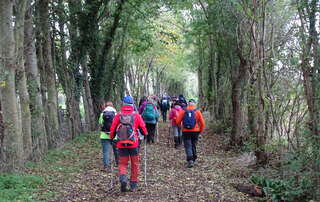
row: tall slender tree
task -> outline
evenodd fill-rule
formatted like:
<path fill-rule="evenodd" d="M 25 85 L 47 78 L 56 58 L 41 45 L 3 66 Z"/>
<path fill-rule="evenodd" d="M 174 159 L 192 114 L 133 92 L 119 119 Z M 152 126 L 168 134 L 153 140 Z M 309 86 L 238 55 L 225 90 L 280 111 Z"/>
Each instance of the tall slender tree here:
<path fill-rule="evenodd" d="M 29 95 L 27 87 L 27 80 L 25 70 L 24 47 L 24 38 L 25 38 L 24 34 L 25 14 L 26 12 L 27 0 L 23 0 L 17 2 L 15 6 L 15 30 L 14 28 L 15 34 L 15 42 L 16 42 L 15 46 L 15 50 L 17 58 L 17 66 L 16 79 L 18 92 L 20 100 L 21 118 L 21 127 L 23 132 L 24 148 L 24 153 L 26 158 L 29 159 L 32 151 L 31 125 L 30 101 Z"/>
<path fill-rule="evenodd" d="M 18 123 L 19 123 L 17 100 L 15 89 L 16 89 L 15 80 L 15 74 L 17 68 L 15 50 L 15 45 L 13 25 L 13 1 L 9 0 L 4 0 L 0 2 L 0 31 L 1 35 L 0 42 L 0 69 L 1 73 L 0 100 L 1 105 L 4 129 L 4 136 L 1 142 L 1 157 L 0 170 L 9 171 L 13 171 L 21 166 L 24 158 L 23 147 L 23 141 L 22 130 Z"/>
<path fill-rule="evenodd" d="M 41 37 L 42 53 L 43 69 L 45 70 L 47 87 L 47 112 L 48 120 L 47 124 L 50 129 L 48 135 L 48 142 L 49 148 L 53 147 L 59 137 L 59 131 L 58 110 L 57 95 L 56 80 L 56 76 L 55 69 L 53 65 L 52 56 L 52 47 L 49 22 L 49 0 L 39 0 L 39 20 L 41 33 L 42 39 Z"/>
<path fill-rule="evenodd" d="M 30 97 L 31 124 L 32 136 L 32 159 L 38 160 L 44 155 L 48 148 L 47 136 L 46 132 L 45 123 L 45 118 L 44 109 L 42 101 L 40 81 L 40 76 L 38 67 L 36 51 L 35 44 L 35 36 L 33 18 L 33 10 L 31 4 L 31 0 L 29 0 L 27 5 L 27 9 L 25 21 L 24 31 L 25 37 L 24 44 L 25 66 L 28 83 L 28 89 Z"/>

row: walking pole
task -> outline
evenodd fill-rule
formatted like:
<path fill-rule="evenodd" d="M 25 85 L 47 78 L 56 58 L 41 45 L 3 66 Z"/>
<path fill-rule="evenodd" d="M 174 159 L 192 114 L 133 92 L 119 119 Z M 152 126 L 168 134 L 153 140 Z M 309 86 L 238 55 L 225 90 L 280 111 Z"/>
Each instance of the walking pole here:
<path fill-rule="evenodd" d="M 169 131 L 168 134 L 169 134 L 168 137 L 168 145 L 170 148 L 170 144 L 171 132 L 171 127 L 169 125 L 168 130 Z"/>
<path fill-rule="evenodd" d="M 111 148 L 110 146 L 108 153 L 109 151 L 109 159 L 111 166 L 110 165 L 111 171 L 110 170 L 111 174 L 110 187 L 111 190 L 113 188 L 115 184 L 114 180 L 113 176 L 114 178 L 113 171 L 114 173 L 113 169 L 114 170 L 113 164 L 114 162 L 113 158 L 111 161 L 111 150 L 113 154 L 113 142 L 111 142 Z"/>
<path fill-rule="evenodd" d="M 157 123 L 156 126 L 156 142 L 159 143 L 159 137 L 158 124 L 160 123 Z"/>
<path fill-rule="evenodd" d="M 147 185 L 147 173 L 146 175 L 147 171 L 147 145 L 146 147 L 147 144 L 146 139 L 144 144 L 145 146 L 145 147 L 144 151 L 145 149 L 144 154 L 144 162 L 145 160 L 144 165 L 144 173 L 145 177 L 144 175 L 145 180 L 144 178 L 145 184 L 146 187 Z"/>

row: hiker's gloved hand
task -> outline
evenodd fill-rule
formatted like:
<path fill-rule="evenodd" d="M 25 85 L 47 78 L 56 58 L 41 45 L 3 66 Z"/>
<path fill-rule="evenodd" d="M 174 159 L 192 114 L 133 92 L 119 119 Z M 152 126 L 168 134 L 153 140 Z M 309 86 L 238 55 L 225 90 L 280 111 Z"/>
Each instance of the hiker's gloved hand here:
<path fill-rule="evenodd" d="M 119 139 L 117 137 L 112 140 L 114 142 L 112 143 L 117 143 Z"/>

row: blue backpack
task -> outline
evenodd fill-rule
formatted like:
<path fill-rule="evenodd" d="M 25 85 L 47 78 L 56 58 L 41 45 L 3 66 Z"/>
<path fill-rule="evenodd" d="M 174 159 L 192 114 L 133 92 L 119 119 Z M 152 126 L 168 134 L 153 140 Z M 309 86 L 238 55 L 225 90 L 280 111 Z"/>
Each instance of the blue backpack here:
<path fill-rule="evenodd" d="M 192 129 L 194 128 L 196 124 L 196 120 L 195 115 L 196 109 L 192 110 L 187 110 L 186 108 L 183 120 L 183 127 L 187 129 Z"/>

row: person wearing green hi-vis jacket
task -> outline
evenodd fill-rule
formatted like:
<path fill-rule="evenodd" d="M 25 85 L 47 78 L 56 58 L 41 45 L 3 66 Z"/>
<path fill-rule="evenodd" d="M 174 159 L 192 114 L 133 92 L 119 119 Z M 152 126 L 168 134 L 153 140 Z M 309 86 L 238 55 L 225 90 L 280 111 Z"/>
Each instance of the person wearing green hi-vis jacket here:
<path fill-rule="evenodd" d="M 116 110 L 113 106 L 112 102 L 108 101 L 105 105 L 103 110 L 100 115 L 99 120 L 99 124 L 101 127 L 100 136 L 102 148 L 103 166 L 104 164 L 103 171 L 105 171 L 106 172 L 110 170 L 110 147 L 112 146 L 115 159 L 115 166 L 118 166 L 118 150 L 116 147 L 116 139 L 112 140 L 110 138 L 110 128 L 113 120 L 116 114 Z"/>

